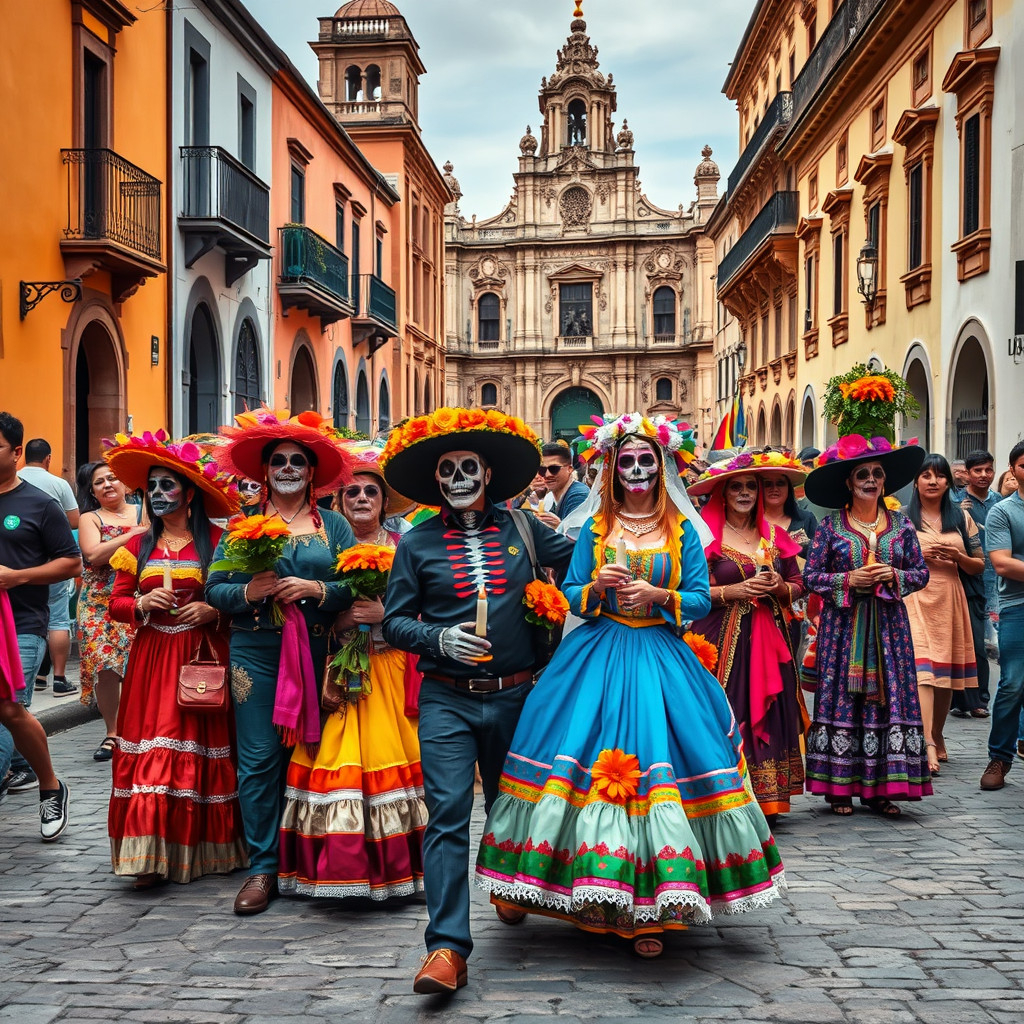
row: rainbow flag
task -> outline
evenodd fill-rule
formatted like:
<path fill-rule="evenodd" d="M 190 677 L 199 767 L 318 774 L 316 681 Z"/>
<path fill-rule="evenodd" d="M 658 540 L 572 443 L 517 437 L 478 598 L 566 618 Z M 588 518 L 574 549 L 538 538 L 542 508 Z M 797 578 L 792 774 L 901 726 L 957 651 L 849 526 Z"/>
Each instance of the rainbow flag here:
<path fill-rule="evenodd" d="M 734 402 L 732 429 L 732 442 L 734 447 L 744 447 L 747 443 L 748 437 L 743 406 L 737 393 Z"/>
<path fill-rule="evenodd" d="M 733 403 L 726 412 L 715 434 L 711 445 L 711 449 L 717 451 L 724 450 L 732 447 L 732 435 L 733 423 L 737 405 L 735 397 Z"/>

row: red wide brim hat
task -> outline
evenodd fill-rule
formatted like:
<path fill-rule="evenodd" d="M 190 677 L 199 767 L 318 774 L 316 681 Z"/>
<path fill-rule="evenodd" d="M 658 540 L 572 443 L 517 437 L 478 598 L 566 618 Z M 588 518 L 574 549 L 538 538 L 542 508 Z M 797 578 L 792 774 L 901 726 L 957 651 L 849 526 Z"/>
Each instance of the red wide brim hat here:
<path fill-rule="evenodd" d="M 236 415 L 236 426 L 223 428 L 222 433 L 228 441 L 218 453 L 220 463 L 227 472 L 261 482 L 266 481 L 266 469 L 263 459 L 263 452 L 268 443 L 289 441 L 304 447 L 315 455 L 316 463 L 312 475 L 312 486 L 317 495 L 332 493 L 351 480 L 353 457 L 325 432 L 325 421 L 316 412 L 305 412 L 291 418 L 287 410 L 262 409 Z"/>

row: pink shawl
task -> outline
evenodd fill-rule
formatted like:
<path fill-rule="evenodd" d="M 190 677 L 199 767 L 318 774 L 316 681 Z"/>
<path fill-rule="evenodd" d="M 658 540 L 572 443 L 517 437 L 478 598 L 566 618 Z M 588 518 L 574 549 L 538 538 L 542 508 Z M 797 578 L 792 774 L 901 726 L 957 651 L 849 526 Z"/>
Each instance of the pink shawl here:
<path fill-rule="evenodd" d="M 282 645 L 273 716 L 272 720 L 281 736 L 284 745 L 293 746 L 300 742 L 304 744 L 309 755 L 315 757 L 321 739 L 319 714 L 318 685 L 315 677 L 306 623 L 296 603 L 282 604 L 284 619 L 282 634 Z"/>
<path fill-rule="evenodd" d="M 23 669 L 18 646 L 16 630 L 9 598 L 7 591 L 0 591 L 0 699 L 15 700 L 18 692 L 24 689 Z"/>

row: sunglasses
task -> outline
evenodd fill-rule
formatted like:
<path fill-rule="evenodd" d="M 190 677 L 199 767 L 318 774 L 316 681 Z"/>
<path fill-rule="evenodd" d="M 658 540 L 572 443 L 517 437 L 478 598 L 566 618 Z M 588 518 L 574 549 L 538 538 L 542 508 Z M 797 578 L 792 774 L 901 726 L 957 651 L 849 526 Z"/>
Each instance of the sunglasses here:
<path fill-rule="evenodd" d="M 556 465 L 541 466 L 538 471 L 540 475 L 549 475 L 553 476 L 557 474 L 567 467 L 560 464 L 554 464 Z"/>
<path fill-rule="evenodd" d="M 364 486 L 356 485 L 352 485 L 345 488 L 343 493 L 345 498 L 349 500 L 354 500 L 365 494 L 366 498 L 374 499 L 381 495 L 381 490 L 379 486 L 375 484 L 368 484 Z"/>
<path fill-rule="evenodd" d="M 762 482 L 765 489 L 782 489 L 787 487 L 787 480 L 766 480 Z"/>
<path fill-rule="evenodd" d="M 280 468 L 288 466 L 300 469 L 307 467 L 309 463 L 305 455 L 299 453 L 295 453 L 288 455 L 282 453 L 278 453 L 271 456 L 269 463 L 270 467 L 275 468 Z"/>
<path fill-rule="evenodd" d="M 886 476 L 885 472 L 880 466 L 873 469 L 863 468 L 856 470 L 852 478 L 860 482 L 871 479 L 880 480 L 884 480 Z"/>

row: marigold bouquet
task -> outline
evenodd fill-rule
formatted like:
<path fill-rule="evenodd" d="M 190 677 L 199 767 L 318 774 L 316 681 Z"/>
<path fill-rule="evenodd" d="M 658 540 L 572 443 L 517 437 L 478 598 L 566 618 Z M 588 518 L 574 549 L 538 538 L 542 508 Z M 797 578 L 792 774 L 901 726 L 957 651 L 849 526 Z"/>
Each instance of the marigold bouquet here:
<path fill-rule="evenodd" d="M 719 654 L 717 647 L 701 634 L 696 634 L 691 631 L 686 631 L 683 636 L 683 640 L 691 649 L 706 670 L 713 673 L 717 666 Z"/>
<path fill-rule="evenodd" d="M 384 595 L 394 558 L 394 547 L 370 544 L 357 544 L 339 554 L 335 568 L 342 582 L 346 583 L 356 598 L 372 601 Z M 370 626 L 362 623 L 332 659 L 329 666 L 346 677 L 348 695 L 353 698 L 369 693 Z"/>
<path fill-rule="evenodd" d="M 527 609 L 525 619 L 532 625 L 544 627 L 550 631 L 564 624 L 569 608 L 568 601 L 556 586 L 534 578 L 525 588 L 523 602 Z"/>
<path fill-rule="evenodd" d="M 919 405 L 905 380 L 894 371 L 887 369 L 873 370 L 861 362 L 846 373 L 832 378 L 825 389 L 824 414 L 835 425 L 841 435 L 858 434 L 868 438 L 883 437 L 892 443 L 895 437 L 895 417 L 913 418 L 919 410 Z"/>
<path fill-rule="evenodd" d="M 237 516 L 229 521 L 224 549 L 224 557 L 211 564 L 210 569 L 242 572 L 252 575 L 273 569 L 275 564 L 282 554 L 289 535 L 288 527 L 280 516 L 276 514 L 272 516 L 261 515 Z M 283 623 L 283 616 L 275 602 L 271 609 L 272 620 L 279 625 Z"/>

